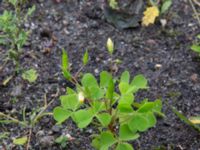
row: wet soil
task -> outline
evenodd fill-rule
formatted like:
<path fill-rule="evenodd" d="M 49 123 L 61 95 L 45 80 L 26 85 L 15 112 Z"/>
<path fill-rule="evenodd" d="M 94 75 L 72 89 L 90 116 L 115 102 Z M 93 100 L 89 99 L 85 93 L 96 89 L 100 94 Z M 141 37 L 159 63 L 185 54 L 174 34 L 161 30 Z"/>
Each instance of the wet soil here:
<path fill-rule="evenodd" d="M 107 38 L 111 37 L 115 43 L 116 47 L 114 54 L 114 58 L 123 62 L 115 68 L 116 74 L 120 74 L 123 70 L 129 70 L 132 76 L 142 73 L 148 78 L 150 90 L 137 93 L 137 101 L 147 97 L 151 100 L 161 98 L 163 102 L 163 111 L 167 118 L 158 119 L 157 127 L 150 129 L 147 133 L 142 133 L 140 138 L 136 141 L 132 143 L 136 149 L 145 150 L 152 150 L 157 148 L 161 148 L 169 150 L 200 150 L 200 136 L 198 132 L 181 121 L 170 109 L 167 104 L 175 107 L 189 117 L 200 114 L 200 62 L 196 59 L 196 55 L 189 49 L 195 36 L 200 32 L 197 22 L 193 16 L 193 12 L 189 4 L 186 0 L 177 0 L 173 2 L 173 6 L 170 11 L 166 16 L 160 17 L 167 19 L 167 25 L 163 28 L 158 20 L 156 24 L 147 28 L 141 27 L 124 30 L 120 30 L 105 21 L 101 7 L 101 1 L 81 0 L 77 0 L 61 1 L 59 4 L 52 0 L 38 0 L 30 3 L 37 5 L 37 9 L 33 18 L 24 26 L 32 31 L 30 39 L 24 48 L 24 52 L 20 59 L 21 67 L 25 69 L 33 68 L 38 71 L 39 77 L 35 83 L 30 84 L 22 79 L 20 75 L 14 76 L 6 86 L 0 85 L 0 111 L 15 117 L 22 119 L 22 110 L 26 107 L 27 118 L 34 111 L 43 106 L 44 102 L 44 94 L 48 102 L 55 98 L 54 104 L 46 110 L 51 112 L 53 108 L 59 104 L 59 98 L 54 96 L 58 90 L 60 95 L 64 93 L 66 86 L 71 86 L 62 76 L 60 67 L 61 61 L 61 51 L 64 47 L 68 52 L 72 67 L 72 72 L 76 72 L 80 68 L 83 53 L 88 48 L 90 55 L 90 61 L 83 72 L 93 72 L 97 77 L 100 71 L 109 69 L 109 62 L 110 58 L 106 50 L 105 45 Z M 52 142 L 57 137 L 62 134 L 69 134 L 76 139 L 67 143 L 67 149 L 74 150 L 92 150 L 90 143 L 90 134 L 96 132 L 92 126 L 83 130 L 79 130 L 70 120 L 61 127 L 56 126 L 53 118 L 48 116 L 41 119 L 36 125 L 33 130 L 30 144 L 31 148 L 36 150 L 41 149 L 57 150 L 62 148 Z M 28 130 L 15 124 L 0 124 L 0 133 L 10 132 L 9 138 L 0 140 L 0 150 L 7 146 L 11 149 L 25 149 L 22 147 L 15 147 L 12 143 L 12 138 L 19 137 L 28 134 Z M 13 76 L 14 66 L 10 61 L 0 73 L 0 83 L 12 74 Z M 6 51 L 6 47 L 0 47 L 0 63 L 3 64 L 3 55 Z M 4 8 L 2 4 L 0 11 Z"/>

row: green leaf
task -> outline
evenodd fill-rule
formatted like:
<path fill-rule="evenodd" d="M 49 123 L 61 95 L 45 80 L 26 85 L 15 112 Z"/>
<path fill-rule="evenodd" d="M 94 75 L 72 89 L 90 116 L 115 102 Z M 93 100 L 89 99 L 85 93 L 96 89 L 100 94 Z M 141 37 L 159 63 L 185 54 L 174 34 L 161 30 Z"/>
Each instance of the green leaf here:
<path fill-rule="evenodd" d="M 19 138 L 15 138 L 13 141 L 14 144 L 17 145 L 25 145 L 26 144 L 28 139 L 27 136 L 26 136 Z"/>
<path fill-rule="evenodd" d="M 78 107 L 79 103 L 77 94 L 69 94 L 71 95 L 66 95 L 60 96 L 61 104 L 63 108 L 75 111 Z"/>
<path fill-rule="evenodd" d="M 137 130 L 142 132 L 148 129 L 149 128 L 148 124 L 148 120 L 141 114 L 140 114 L 136 113 L 138 114 L 133 115 L 132 119 L 128 122 L 128 125 L 131 130 L 132 131 L 133 131 Z"/>
<path fill-rule="evenodd" d="M 82 62 L 83 60 L 83 65 L 86 65 L 88 63 L 89 57 L 88 50 L 86 50 L 83 57 Z"/>
<path fill-rule="evenodd" d="M 119 101 L 119 106 L 120 104 L 124 104 L 131 105 L 133 103 L 134 99 L 134 97 L 132 93 L 130 93 L 122 95 Z"/>
<path fill-rule="evenodd" d="M 165 115 L 161 113 L 162 106 L 162 102 L 159 100 L 157 100 L 153 102 L 146 102 L 140 106 L 138 110 L 136 111 L 142 113 L 151 112 L 149 111 L 157 113 L 159 115 L 163 116 Z"/>
<path fill-rule="evenodd" d="M 92 110 L 93 109 L 83 109 L 81 110 L 80 110 L 74 113 L 74 119 L 76 120 L 74 120 L 78 125 L 79 128 L 84 128 L 88 126 L 91 122 L 94 116 L 94 114 Z"/>
<path fill-rule="evenodd" d="M 31 16 L 35 10 L 36 8 L 34 4 L 32 7 L 28 9 L 27 16 Z"/>
<path fill-rule="evenodd" d="M 63 122 L 70 117 L 71 113 L 71 112 L 67 110 L 62 108 L 63 107 L 58 107 L 54 108 L 53 112 L 53 116 L 54 118 L 58 123 L 59 124 Z"/>
<path fill-rule="evenodd" d="M 64 77 L 68 80 L 72 79 L 71 78 L 71 75 L 69 71 L 68 72 L 69 67 L 69 63 L 68 56 L 67 52 L 63 49 L 62 50 L 62 70 Z"/>
<path fill-rule="evenodd" d="M 100 75 L 100 87 L 107 87 L 109 83 L 109 82 L 112 78 L 112 75 L 106 71 L 102 71 Z"/>
<path fill-rule="evenodd" d="M 116 150 L 134 150 L 132 146 L 130 144 L 126 143 L 119 143 L 117 146 Z"/>
<path fill-rule="evenodd" d="M 146 113 L 146 118 L 148 121 L 148 126 L 150 127 L 154 127 L 156 123 L 156 118 L 153 112 L 150 112 Z"/>
<path fill-rule="evenodd" d="M 133 112 L 133 109 L 131 105 L 128 105 L 124 103 L 122 103 L 118 105 L 118 108 L 121 113 L 129 113 Z"/>
<path fill-rule="evenodd" d="M 119 133 L 119 137 L 120 139 L 125 141 L 134 140 L 138 138 L 139 138 L 139 134 L 135 133 L 138 131 L 136 130 L 134 131 L 130 130 L 129 126 L 126 124 L 122 124 L 124 125 L 120 125 Z"/>
<path fill-rule="evenodd" d="M 138 75 L 136 76 L 135 76 L 131 83 L 131 87 L 132 86 L 136 87 L 135 91 L 132 92 L 137 92 L 137 90 L 142 89 L 146 89 L 147 87 L 147 82 L 146 78 L 142 75 Z"/>
<path fill-rule="evenodd" d="M 102 126 L 106 126 L 109 125 L 110 121 L 111 121 L 111 117 L 110 114 L 106 113 L 103 113 L 99 114 L 96 116 L 98 120 L 99 120 L 102 125 Z"/>
<path fill-rule="evenodd" d="M 192 45 L 191 48 L 194 52 L 200 53 L 200 46 L 198 45 Z"/>
<path fill-rule="evenodd" d="M 138 112 L 145 113 L 149 111 L 152 111 L 154 107 L 154 103 L 152 102 L 147 102 L 143 104 L 137 111 Z"/>
<path fill-rule="evenodd" d="M 16 40 L 18 40 L 16 42 L 18 50 L 19 49 L 21 49 L 26 42 L 28 38 L 28 32 L 22 31 L 21 31 L 18 36 Z"/>
<path fill-rule="evenodd" d="M 22 77 L 23 79 L 29 81 L 30 83 L 35 82 L 38 76 L 37 71 L 35 69 L 32 69 L 28 70 L 24 72 L 23 71 Z"/>
<path fill-rule="evenodd" d="M 197 38 L 200 39 L 200 34 L 199 35 L 198 33 Z"/>
<path fill-rule="evenodd" d="M 92 100 L 96 100 L 101 99 L 104 95 L 104 93 L 102 89 L 101 89 L 97 86 L 91 86 L 88 88 L 90 97 Z"/>
<path fill-rule="evenodd" d="M 120 80 L 120 84 L 122 82 L 129 83 L 130 77 L 130 75 L 128 71 L 124 71 L 121 76 Z"/>
<path fill-rule="evenodd" d="M 92 141 L 91 145 L 96 149 L 99 150 L 101 148 L 100 141 L 100 136 L 96 136 Z"/>
<path fill-rule="evenodd" d="M 66 93 L 70 95 L 71 94 L 76 94 L 76 92 L 72 89 L 68 87 L 67 87 L 66 91 L 68 92 Z"/>
<path fill-rule="evenodd" d="M 62 68 L 65 70 L 67 70 L 69 66 L 68 54 L 67 53 L 64 48 L 63 50 L 62 48 Z"/>
<path fill-rule="evenodd" d="M 114 93 L 114 89 L 115 87 L 113 79 L 111 78 L 109 82 L 106 94 L 106 98 L 110 99 L 108 100 L 113 100 Z"/>
<path fill-rule="evenodd" d="M 99 139 L 100 139 L 101 150 L 103 150 L 107 149 L 111 146 L 117 142 L 117 141 L 114 137 L 114 136 L 111 132 L 107 131 L 106 132 L 102 132 Z"/>
<path fill-rule="evenodd" d="M 161 7 L 161 14 L 166 12 L 170 7 L 172 4 L 172 0 L 165 0 Z"/>
<path fill-rule="evenodd" d="M 119 86 L 119 90 L 121 94 L 126 94 L 126 93 L 129 89 L 130 88 L 129 84 L 124 82 L 120 82 Z"/>
<path fill-rule="evenodd" d="M 82 85 L 85 87 L 89 87 L 94 86 L 92 87 L 96 86 L 97 88 L 98 84 L 96 78 L 91 74 L 90 73 L 86 73 L 83 77 L 81 81 Z"/>

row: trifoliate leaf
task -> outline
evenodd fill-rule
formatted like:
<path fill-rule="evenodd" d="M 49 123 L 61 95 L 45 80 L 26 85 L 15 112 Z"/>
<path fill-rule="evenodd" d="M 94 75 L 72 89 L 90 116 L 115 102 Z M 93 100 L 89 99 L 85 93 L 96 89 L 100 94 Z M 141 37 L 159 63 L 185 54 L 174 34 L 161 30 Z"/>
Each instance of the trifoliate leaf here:
<path fill-rule="evenodd" d="M 84 128 L 88 126 L 91 122 L 94 116 L 94 114 L 92 110 L 93 109 L 83 109 L 81 110 L 80 110 L 74 113 L 74 120 L 78 125 L 79 128 Z"/>
<path fill-rule="evenodd" d="M 66 109 L 73 110 L 73 111 L 77 109 L 79 104 L 79 102 L 77 94 L 68 94 L 70 95 L 66 95 L 60 96 L 61 103 L 62 107 Z"/>
<path fill-rule="evenodd" d="M 155 6 L 151 6 L 153 7 L 148 7 L 144 13 L 144 17 L 142 19 L 142 25 L 145 26 L 149 26 L 150 24 L 154 24 L 156 17 L 160 16 L 159 15 L 159 9 Z"/>

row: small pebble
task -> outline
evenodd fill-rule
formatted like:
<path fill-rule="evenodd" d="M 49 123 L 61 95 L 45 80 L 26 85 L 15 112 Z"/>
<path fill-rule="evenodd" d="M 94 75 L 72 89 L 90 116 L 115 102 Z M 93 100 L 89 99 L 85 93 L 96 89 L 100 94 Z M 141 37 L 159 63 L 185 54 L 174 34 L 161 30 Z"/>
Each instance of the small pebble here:
<path fill-rule="evenodd" d="M 53 145 L 54 144 L 54 140 L 55 140 L 53 136 L 46 136 L 42 137 L 39 141 L 39 143 L 40 143 L 42 147 L 48 147 Z"/>

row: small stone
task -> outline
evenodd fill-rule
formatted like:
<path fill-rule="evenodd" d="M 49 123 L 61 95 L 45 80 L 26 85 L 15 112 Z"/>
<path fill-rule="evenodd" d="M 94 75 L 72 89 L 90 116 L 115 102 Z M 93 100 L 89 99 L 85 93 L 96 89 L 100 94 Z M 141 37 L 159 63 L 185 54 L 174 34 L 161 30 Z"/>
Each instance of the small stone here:
<path fill-rule="evenodd" d="M 56 125 L 52 127 L 52 131 L 55 132 L 59 132 L 60 131 L 60 127 Z"/>
<path fill-rule="evenodd" d="M 70 33 L 65 27 L 64 29 L 64 33 L 67 35 L 71 34 Z"/>
<path fill-rule="evenodd" d="M 16 97 L 21 95 L 22 93 L 22 85 L 21 84 L 16 86 L 12 89 L 11 96 Z"/>
<path fill-rule="evenodd" d="M 197 82 L 198 78 L 198 75 L 195 73 L 191 75 L 190 78 L 193 82 Z"/>
<path fill-rule="evenodd" d="M 46 134 L 45 133 L 43 130 L 41 130 L 36 133 L 36 137 L 40 137 Z"/>
<path fill-rule="evenodd" d="M 99 74 L 99 70 L 97 69 L 96 69 L 93 71 L 97 74 Z"/>
<path fill-rule="evenodd" d="M 96 59 L 96 62 L 99 62 L 100 60 L 100 58 L 98 56 Z"/>
<path fill-rule="evenodd" d="M 155 67 L 155 69 L 159 69 L 163 67 L 162 66 L 161 64 L 156 64 Z"/>
<path fill-rule="evenodd" d="M 69 23 L 65 20 L 63 20 L 63 25 L 67 26 L 68 24 Z"/>
<path fill-rule="evenodd" d="M 200 112 L 200 107 L 196 107 L 193 109 L 197 112 Z"/>
<path fill-rule="evenodd" d="M 167 20 L 165 19 L 160 19 L 160 24 L 161 22 L 162 27 L 165 27 L 167 23 Z"/>
<path fill-rule="evenodd" d="M 48 147 L 53 145 L 54 144 L 54 140 L 55 140 L 53 136 L 45 136 L 41 138 L 39 142 L 42 146 L 43 147 Z"/>

